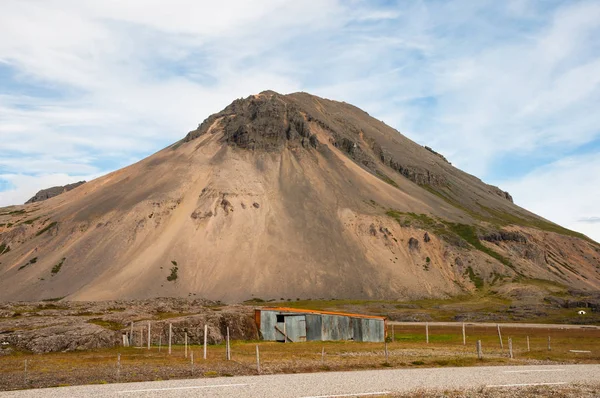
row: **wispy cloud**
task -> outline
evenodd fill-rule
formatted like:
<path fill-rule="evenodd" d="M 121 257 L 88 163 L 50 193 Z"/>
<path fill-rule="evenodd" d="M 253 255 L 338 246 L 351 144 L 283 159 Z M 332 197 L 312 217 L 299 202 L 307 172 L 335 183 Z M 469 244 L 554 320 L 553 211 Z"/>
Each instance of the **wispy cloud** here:
<path fill-rule="evenodd" d="M 591 224 L 600 223 L 600 217 L 595 217 L 584 217 L 579 219 L 578 221 L 584 223 L 589 223 Z"/>

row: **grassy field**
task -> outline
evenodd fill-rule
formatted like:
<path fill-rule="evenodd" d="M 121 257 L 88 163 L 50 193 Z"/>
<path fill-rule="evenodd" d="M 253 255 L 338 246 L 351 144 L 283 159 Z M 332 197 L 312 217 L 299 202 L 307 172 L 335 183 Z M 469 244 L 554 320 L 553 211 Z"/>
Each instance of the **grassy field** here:
<path fill-rule="evenodd" d="M 541 304 L 533 306 L 525 306 L 517 301 L 506 298 L 484 289 L 475 294 L 443 299 L 426 299 L 403 302 L 379 300 L 351 300 L 343 299 L 323 300 L 295 300 L 271 302 L 257 301 L 250 301 L 245 303 L 257 306 L 284 307 L 351 312 L 385 316 L 392 320 L 398 319 L 403 321 L 414 320 L 424 321 L 433 320 L 442 322 L 455 321 L 461 316 L 473 316 L 475 321 L 508 322 L 548 323 L 569 324 L 600 324 L 600 313 L 593 313 L 587 308 L 583 308 L 587 313 L 584 317 L 577 314 L 578 308 L 559 308 Z M 548 281 L 527 280 L 527 285 L 539 285 L 547 289 Z M 560 291 L 551 294 L 561 295 Z M 532 307 L 537 311 L 531 313 Z M 489 321 L 483 318 L 490 316 Z"/>
<path fill-rule="evenodd" d="M 209 377 L 257 374 L 256 359 L 256 344 L 260 348 L 261 370 L 264 374 L 387 368 L 401 368 L 517 364 L 600 363 L 600 329 L 581 329 L 507 328 L 503 330 L 504 350 L 500 347 L 496 328 L 467 326 L 467 344 L 463 345 L 460 327 L 430 327 L 430 344 L 426 343 L 424 326 L 395 325 L 393 341 L 386 343 L 329 342 L 281 343 L 258 341 L 236 341 L 232 343 L 232 361 L 225 361 L 225 345 L 208 345 L 208 359 L 202 360 L 203 346 L 191 345 L 186 359 L 183 346 L 175 346 L 170 356 L 164 346 L 161 350 L 154 346 L 149 350 L 142 348 L 123 348 L 38 355 L 20 352 L 0 357 L 0 390 L 69 385 L 156 380 L 197 377 Z M 481 339 L 484 357 L 481 361 L 476 357 L 475 343 Z M 514 359 L 508 358 L 508 337 L 513 341 Z M 588 350 L 592 353 L 574 353 L 569 350 Z M 529 336 L 531 351 L 527 351 L 526 337 Z M 547 346 L 549 335 L 551 339 L 551 351 Z M 191 352 L 196 357 L 192 365 Z M 121 359 L 119 368 L 117 360 L 119 353 Z M 386 344 L 388 354 L 386 359 L 385 350 Z"/>

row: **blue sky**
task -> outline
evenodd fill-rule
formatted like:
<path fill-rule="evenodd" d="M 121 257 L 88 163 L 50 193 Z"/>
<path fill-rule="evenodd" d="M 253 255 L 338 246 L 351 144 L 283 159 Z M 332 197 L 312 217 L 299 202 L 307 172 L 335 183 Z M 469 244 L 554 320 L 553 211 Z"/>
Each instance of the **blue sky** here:
<path fill-rule="evenodd" d="M 556 222 L 600 240 L 600 46 L 600 3 L 596 1 L 343 1 L 223 1 L 213 4 L 189 0 L 132 0 L 125 2 L 114 0 L 8 0 L 0 5 L 0 205 L 22 203 L 41 188 L 95 177 L 134 162 L 178 140 L 210 114 L 219 111 L 234 99 L 269 89 L 283 92 L 305 91 L 357 105 L 419 143 L 433 147 L 460 168 L 512 192 L 517 203 Z"/>

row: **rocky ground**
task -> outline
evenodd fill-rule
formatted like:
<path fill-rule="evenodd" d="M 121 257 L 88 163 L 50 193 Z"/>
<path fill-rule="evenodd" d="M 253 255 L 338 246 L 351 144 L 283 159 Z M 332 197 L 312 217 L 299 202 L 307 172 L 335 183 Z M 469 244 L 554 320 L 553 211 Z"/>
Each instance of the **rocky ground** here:
<path fill-rule="evenodd" d="M 138 346 L 141 342 L 139 333 L 143 333 L 143 343 L 147 342 L 147 326 L 151 323 L 151 339 L 153 344 L 161 341 L 166 344 L 170 322 L 173 326 L 173 344 L 183 344 L 186 331 L 189 341 L 198 343 L 203 339 L 204 325 L 208 326 L 207 341 L 211 344 L 218 344 L 223 341 L 228 326 L 232 340 L 249 340 L 258 338 L 257 330 L 252 315 L 252 306 L 224 306 L 217 302 L 203 300 L 165 299 L 152 300 L 89 302 L 54 302 L 6 303 L 0 304 L 0 355 L 20 351 L 43 353 L 108 348 L 122 345 L 123 334 L 130 333 L 133 321 L 133 343 Z"/>
<path fill-rule="evenodd" d="M 392 397 L 399 398 L 531 398 L 544 397 L 567 398 L 594 398 L 600 396 L 600 385 L 596 384 L 589 384 L 587 385 L 549 386 L 537 386 L 522 388 L 492 389 L 480 389 L 449 391 L 422 390 L 404 394 L 392 395 Z"/>

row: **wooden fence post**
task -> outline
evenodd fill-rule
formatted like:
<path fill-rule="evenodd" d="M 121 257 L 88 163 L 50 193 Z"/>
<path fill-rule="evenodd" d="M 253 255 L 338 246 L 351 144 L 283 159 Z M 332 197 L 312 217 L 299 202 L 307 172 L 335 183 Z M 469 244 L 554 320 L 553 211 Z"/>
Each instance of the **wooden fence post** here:
<path fill-rule="evenodd" d="M 151 324 L 149 320 L 148 323 L 148 334 L 147 349 L 150 350 L 151 346 Z"/>
<path fill-rule="evenodd" d="M 548 336 L 548 351 L 551 351 L 551 338 L 552 337 Z"/>
<path fill-rule="evenodd" d="M 194 370 L 194 358 L 193 351 L 190 352 L 191 360 L 191 372 L 193 376 Z"/>
<path fill-rule="evenodd" d="M 122 354 L 118 353 L 117 360 L 117 380 L 120 380 L 121 362 L 121 355 Z"/>
<path fill-rule="evenodd" d="M 161 352 L 162 335 L 162 334 L 163 333 L 159 334 L 159 352 Z"/>
<path fill-rule="evenodd" d="M 169 323 L 169 335 L 168 348 L 168 352 L 170 356 L 172 352 L 172 325 L 173 324 Z"/>
<path fill-rule="evenodd" d="M 261 373 L 260 362 L 259 347 L 257 343 L 256 348 L 256 355 L 257 369 L 257 373 L 259 374 Z"/>
<path fill-rule="evenodd" d="M 385 357 L 386 365 L 389 361 L 388 348 L 387 344 L 387 340 L 384 340 Z"/>
<path fill-rule="evenodd" d="M 230 340 L 229 327 L 227 327 L 226 344 L 226 358 L 227 360 L 231 360 L 230 345 Z"/>
<path fill-rule="evenodd" d="M 134 347 L 134 324 L 132 320 L 130 328 L 130 338 L 129 345 L 130 347 Z"/>
<path fill-rule="evenodd" d="M 203 359 L 206 360 L 207 358 L 207 326 L 205 323 L 204 330 L 204 348 L 203 346 L 204 352 Z"/>
<path fill-rule="evenodd" d="M 500 326 L 501 325 L 497 324 L 497 329 L 500 345 L 501 349 L 503 349 L 503 343 L 501 333 Z"/>
<path fill-rule="evenodd" d="M 324 366 L 325 357 L 325 353 L 324 346 L 322 348 L 322 366 Z"/>
<path fill-rule="evenodd" d="M 462 333 L 463 341 L 463 345 L 466 345 L 466 335 L 465 328 L 465 324 L 463 321 L 462 326 Z"/>
<path fill-rule="evenodd" d="M 509 352 L 509 358 L 512 359 L 513 359 L 513 352 L 512 339 L 510 338 L 508 338 Z"/>
<path fill-rule="evenodd" d="M 529 336 L 527 336 L 527 351 L 530 352 L 530 343 Z"/>
<path fill-rule="evenodd" d="M 186 360 L 188 356 L 188 337 L 187 332 L 185 332 L 184 339 L 184 346 L 185 346 L 184 350 L 185 354 L 184 353 Z"/>
<path fill-rule="evenodd" d="M 428 322 L 426 322 L 426 343 L 429 343 L 429 331 Z"/>
<path fill-rule="evenodd" d="M 477 340 L 476 347 L 477 347 L 477 351 L 478 359 L 480 359 L 480 361 L 483 357 L 482 351 L 482 347 L 481 340 Z"/>

